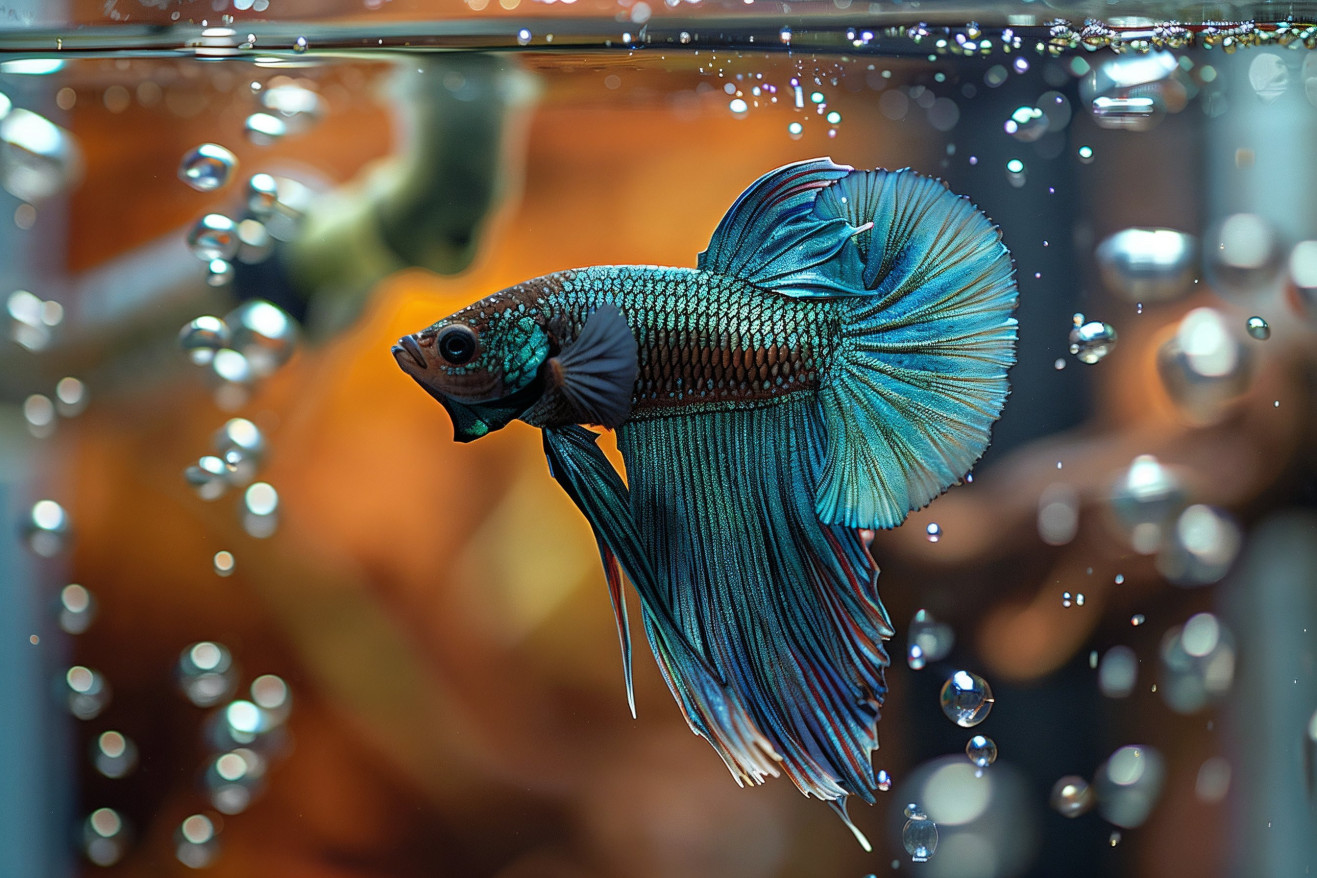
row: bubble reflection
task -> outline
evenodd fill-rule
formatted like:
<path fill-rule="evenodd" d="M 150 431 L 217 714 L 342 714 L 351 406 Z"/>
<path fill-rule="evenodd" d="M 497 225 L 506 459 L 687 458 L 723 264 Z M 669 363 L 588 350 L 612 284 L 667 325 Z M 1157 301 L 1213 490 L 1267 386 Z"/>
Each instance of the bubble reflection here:
<path fill-rule="evenodd" d="M 180 330 L 179 345 L 195 364 L 202 365 L 210 363 L 218 351 L 228 347 L 230 342 L 230 332 L 226 323 L 218 317 L 208 315 L 194 319 Z"/>
<path fill-rule="evenodd" d="M 290 359 L 295 349 L 300 334 L 295 320 L 279 307 L 267 301 L 256 299 L 244 303 L 225 317 L 224 321 L 231 331 L 230 347 L 245 359 L 252 373 L 257 377 L 268 376 Z"/>

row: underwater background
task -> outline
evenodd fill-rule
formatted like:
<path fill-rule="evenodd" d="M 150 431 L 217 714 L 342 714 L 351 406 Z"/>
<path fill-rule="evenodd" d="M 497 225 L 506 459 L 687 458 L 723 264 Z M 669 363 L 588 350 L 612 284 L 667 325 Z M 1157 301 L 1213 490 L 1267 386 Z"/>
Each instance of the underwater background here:
<path fill-rule="evenodd" d="M 0 876 L 580 876 L 1296 876 L 1317 866 L 1317 530 L 1313 411 L 1317 321 L 1317 10 L 1302 4 L 950 3 L 458 0 L 35 0 L 0 6 L 0 512 Z M 897 628 L 874 766 L 886 773 L 876 807 L 853 803 L 850 816 L 875 844 L 867 854 L 833 814 L 780 779 L 744 790 L 686 726 L 647 654 L 635 660 L 636 719 L 630 718 L 606 587 L 589 527 L 548 477 L 539 438 L 522 423 L 470 446 L 453 443 L 451 421 L 396 368 L 388 346 L 399 336 L 526 277 L 595 263 L 691 265 L 737 193 L 770 168 L 812 157 L 939 176 L 998 223 L 1016 264 L 1020 345 L 1005 410 L 972 477 L 873 542 L 881 595 Z M 977 697 L 974 710 L 955 710 L 956 686 Z"/>

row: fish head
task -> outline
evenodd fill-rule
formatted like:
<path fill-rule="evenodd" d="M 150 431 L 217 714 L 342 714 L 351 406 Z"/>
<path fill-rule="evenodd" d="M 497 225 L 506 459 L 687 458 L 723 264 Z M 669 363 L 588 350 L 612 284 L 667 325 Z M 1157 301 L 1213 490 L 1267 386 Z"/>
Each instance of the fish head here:
<path fill-rule="evenodd" d="M 454 423 L 456 441 L 468 442 L 504 426 L 528 410 L 544 392 L 541 369 L 549 356 L 549 336 L 532 311 L 516 306 L 516 297 L 509 297 L 505 291 L 468 307 L 420 331 L 401 338 L 391 350 L 398 365 L 447 409 Z"/>

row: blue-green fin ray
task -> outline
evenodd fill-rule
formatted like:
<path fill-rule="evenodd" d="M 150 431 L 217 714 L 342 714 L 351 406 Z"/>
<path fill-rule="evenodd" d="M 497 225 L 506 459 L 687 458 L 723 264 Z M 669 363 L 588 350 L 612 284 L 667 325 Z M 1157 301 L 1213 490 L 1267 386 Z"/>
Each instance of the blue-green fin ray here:
<path fill-rule="evenodd" d="M 701 655 L 743 700 L 756 727 L 780 758 L 779 766 L 805 794 L 831 802 L 844 818 L 846 797 L 856 795 L 872 803 L 875 781 L 869 755 L 877 746 L 876 723 L 885 693 L 884 670 L 889 661 L 882 641 L 893 632 L 876 590 L 877 568 L 855 529 L 819 521 L 814 509 L 814 491 L 827 443 L 816 402 L 810 394 L 793 394 L 762 408 L 629 421 L 618 430 L 619 445 L 625 457 L 636 524 L 676 622 Z M 687 693 L 699 671 L 678 654 L 676 663 L 659 658 L 665 677 L 695 730 L 709 739 L 738 780 L 751 776 L 755 755 L 731 746 L 719 716 L 692 710 Z"/>
<path fill-rule="evenodd" d="M 616 584 L 610 559 L 621 566 L 640 598 L 645 630 L 661 670 L 672 688 L 673 668 L 677 668 L 684 685 L 677 699 L 693 728 L 710 740 L 747 755 L 745 778 L 759 783 L 766 775 L 776 775 L 776 755 L 755 727 L 738 691 L 729 686 L 712 664 L 703 658 L 677 621 L 668 590 L 661 585 L 635 521 L 628 489 L 597 445 L 598 434 L 578 426 L 543 429 L 544 446 L 552 474 L 591 524 L 609 579 L 622 642 L 629 699 L 634 716 L 634 700 L 631 690 L 630 641 L 626 626 L 625 605 Z M 710 718 L 705 725 L 697 726 L 693 716 Z"/>
<path fill-rule="evenodd" d="M 908 171 L 875 171 L 854 172 L 819 193 L 812 211 L 821 218 L 842 218 L 860 230 L 854 237 L 863 260 L 863 296 L 839 301 L 842 318 L 839 356 L 819 395 L 828 433 L 828 452 L 817 494 L 817 513 L 825 521 L 865 528 L 893 527 L 961 478 L 983 453 L 1008 391 L 1007 370 L 1014 361 L 1016 291 L 1013 265 L 997 228 L 966 199 L 951 193 L 940 181 Z"/>

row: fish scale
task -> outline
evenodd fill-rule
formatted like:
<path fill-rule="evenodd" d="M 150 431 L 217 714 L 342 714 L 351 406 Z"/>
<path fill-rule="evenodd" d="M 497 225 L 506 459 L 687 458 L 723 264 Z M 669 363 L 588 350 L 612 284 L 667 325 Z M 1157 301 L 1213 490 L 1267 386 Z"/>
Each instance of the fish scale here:
<path fill-rule="evenodd" d="M 591 313 L 606 301 L 616 305 L 625 315 L 637 338 L 639 371 L 630 419 L 642 419 L 684 413 L 729 410 L 759 406 L 791 393 L 814 390 L 837 323 L 835 308 L 823 303 L 791 300 L 733 278 L 705 271 L 644 266 L 608 266 L 566 271 L 551 276 L 554 289 L 537 304 L 546 312 L 558 315 L 563 347 L 577 336 Z"/>

